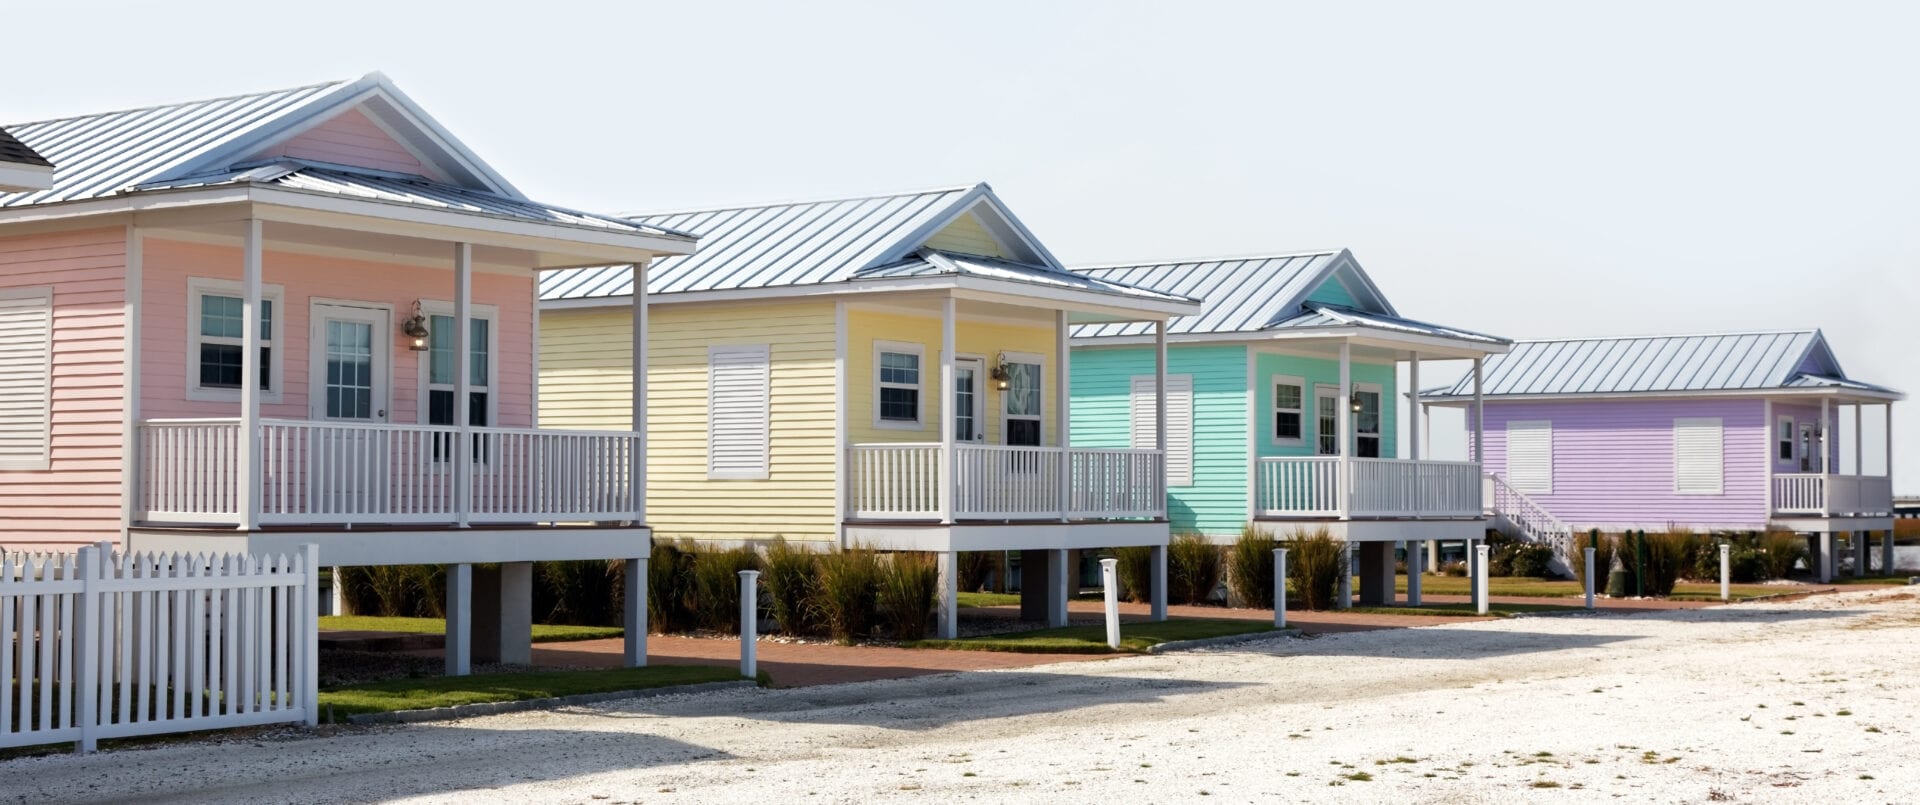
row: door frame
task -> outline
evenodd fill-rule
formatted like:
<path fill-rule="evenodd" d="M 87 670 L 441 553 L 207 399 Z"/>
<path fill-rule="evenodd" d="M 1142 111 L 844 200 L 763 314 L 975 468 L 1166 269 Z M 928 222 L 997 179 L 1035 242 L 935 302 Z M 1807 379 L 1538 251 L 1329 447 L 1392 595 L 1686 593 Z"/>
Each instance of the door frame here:
<path fill-rule="evenodd" d="M 363 422 L 371 424 L 384 424 L 392 422 L 393 368 L 393 305 L 385 303 L 311 297 L 309 301 L 308 386 L 307 391 L 309 420 L 319 422 Z M 368 420 L 326 418 L 324 404 L 326 382 L 325 357 L 326 341 L 323 329 L 326 308 L 338 308 L 365 312 L 373 317 L 374 339 L 372 354 L 375 360 L 374 379 L 377 384 L 374 405 L 379 415 Z"/>

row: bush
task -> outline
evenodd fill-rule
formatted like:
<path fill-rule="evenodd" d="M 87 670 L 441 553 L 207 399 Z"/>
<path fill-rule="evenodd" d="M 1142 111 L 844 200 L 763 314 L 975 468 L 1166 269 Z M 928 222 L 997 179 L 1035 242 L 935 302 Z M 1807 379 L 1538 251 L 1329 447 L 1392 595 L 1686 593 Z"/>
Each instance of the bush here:
<path fill-rule="evenodd" d="M 697 549 L 692 552 L 692 599 L 690 603 L 695 616 L 696 625 L 702 628 L 732 634 L 741 630 L 740 571 L 758 569 L 758 554 L 750 547 L 743 546 L 727 550 Z"/>
<path fill-rule="evenodd" d="M 877 602 L 877 589 L 882 571 L 877 554 L 870 549 L 854 547 L 835 552 L 823 554 L 818 558 L 817 583 L 811 606 L 816 618 L 823 624 L 833 639 L 847 645 L 872 633 Z"/>
<path fill-rule="evenodd" d="M 782 632 L 795 635 L 820 632 L 820 625 L 809 607 L 809 600 L 813 596 L 816 573 L 816 554 L 777 537 L 766 551 L 762 583 L 766 590 L 767 606 Z"/>
<path fill-rule="evenodd" d="M 1227 578 L 1230 592 L 1241 607 L 1269 607 L 1274 599 L 1273 579 L 1274 563 L 1273 551 L 1279 546 L 1277 540 L 1269 533 L 1250 525 L 1243 527 L 1241 534 L 1227 551 Z"/>
<path fill-rule="evenodd" d="M 1195 605 L 1206 604 L 1220 583 L 1223 565 L 1220 549 L 1198 534 L 1184 533 L 1174 536 L 1168 547 L 1168 602 Z"/>
<path fill-rule="evenodd" d="M 1602 534 L 1597 527 L 1576 538 L 1571 562 L 1575 580 L 1585 585 L 1585 547 L 1595 547 L 1595 569 L 1597 577 L 1594 581 L 1594 588 L 1597 593 L 1605 593 L 1607 575 L 1611 567 L 1617 548 L 1617 541 L 1615 537 Z"/>
<path fill-rule="evenodd" d="M 996 577 L 1004 575 L 1001 571 L 1004 555 L 1001 551 L 978 551 L 976 552 L 960 552 L 958 556 L 958 589 L 964 592 L 987 592 L 990 584 L 994 584 Z M 1001 579 L 998 586 L 1004 588 L 1004 579 Z"/>
<path fill-rule="evenodd" d="M 534 609 L 537 623 L 602 626 L 619 625 L 623 614 L 625 587 L 625 564 L 619 560 L 582 560 L 533 563 Z"/>
<path fill-rule="evenodd" d="M 1676 583 L 1691 563 L 1699 540 L 1692 532 L 1684 529 L 1677 529 L 1666 532 L 1644 535 L 1640 538 L 1645 541 L 1644 590 L 1645 595 L 1662 597 L 1671 595 Z"/>
<path fill-rule="evenodd" d="M 390 617 L 445 617 L 445 567 L 438 565 L 404 565 L 398 566 L 343 567 L 336 569 L 336 579 L 351 614 Z"/>
<path fill-rule="evenodd" d="M 879 573 L 876 597 L 878 619 L 895 639 L 905 641 L 923 639 L 936 612 L 939 579 L 937 564 L 930 555 L 919 553 L 894 553 Z"/>
<path fill-rule="evenodd" d="M 1333 539 L 1327 529 L 1320 529 L 1310 534 L 1298 529 L 1285 543 L 1288 553 L 1287 577 L 1291 591 L 1309 610 L 1324 610 L 1334 607 L 1341 576 L 1345 570 L 1346 543 Z"/>
<path fill-rule="evenodd" d="M 1796 534 L 1784 531 L 1768 531 L 1761 538 L 1759 552 L 1769 578 L 1787 578 L 1791 571 L 1799 561 L 1807 556 L 1807 547 L 1803 538 Z"/>
<path fill-rule="evenodd" d="M 663 634 L 692 631 L 697 622 L 692 606 L 692 598 L 694 593 L 693 570 L 694 558 L 690 550 L 668 541 L 656 541 L 648 564 L 649 622 L 652 630 Z"/>
<path fill-rule="evenodd" d="M 1552 547 L 1547 545 L 1534 543 L 1524 543 L 1507 546 L 1500 553 L 1509 572 L 1505 575 L 1516 577 L 1539 578 L 1557 578 L 1551 567 L 1554 554 Z M 1500 560 L 1490 560 L 1490 570 L 1499 565 Z"/>
<path fill-rule="evenodd" d="M 1148 546 L 1130 546 L 1115 549 L 1114 553 L 1117 560 L 1116 572 L 1119 578 L 1121 593 L 1127 600 L 1136 603 L 1146 603 L 1150 601 L 1152 566 L 1152 548 Z"/>
<path fill-rule="evenodd" d="M 1467 564 L 1463 561 L 1454 561 L 1445 563 L 1440 570 L 1446 576 L 1463 578 L 1467 576 Z"/>

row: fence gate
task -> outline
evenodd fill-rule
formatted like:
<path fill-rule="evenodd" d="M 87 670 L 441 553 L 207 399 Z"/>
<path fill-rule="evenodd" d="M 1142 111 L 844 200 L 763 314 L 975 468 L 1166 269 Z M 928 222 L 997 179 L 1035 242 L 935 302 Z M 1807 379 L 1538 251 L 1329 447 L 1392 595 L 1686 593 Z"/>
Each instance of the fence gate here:
<path fill-rule="evenodd" d="M 309 544 L 293 556 L 117 553 L 106 542 L 68 554 L 5 554 L 0 564 L 0 748 L 74 741 L 82 751 L 92 751 L 99 739 L 288 722 L 317 723 L 317 547 Z"/>

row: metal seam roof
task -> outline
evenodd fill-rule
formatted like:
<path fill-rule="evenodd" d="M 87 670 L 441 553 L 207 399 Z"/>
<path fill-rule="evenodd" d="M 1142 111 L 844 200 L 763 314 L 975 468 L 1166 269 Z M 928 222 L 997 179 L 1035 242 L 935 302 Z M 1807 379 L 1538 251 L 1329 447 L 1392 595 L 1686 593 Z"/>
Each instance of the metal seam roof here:
<path fill-rule="evenodd" d="M 1168 329 L 1170 334 L 1257 332 L 1299 312 L 1301 304 L 1343 251 L 1319 251 L 1249 258 L 1074 268 L 1076 272 L 1092 277 L 1203 300 L 1201 313 L 1173 318 Z M 1152 325 L 1133 322 L 1077 326 L 1074 338 L 1094 338 L 1147 335 L 1152 333 Z"/>
<path fill-rule="evenodd" d="M 1086 291 L 1167 301 L 1194 302 L 1198 300 L 1104 280 L 1054 268 L 1004 260 L 937 250 L 923 250 L 914 259 L 858 272 L 854 279 L 889 279 L 906 277 L 959 275 L 1025 282 Z"/>
<path fill-rule="evenodd" d="M 1483 367 L 1484 395 L 1566 395 L 1744 390 L 1823 386 L 1854 387 L 1880 391 L 1890 390 L 1844 377 L 1820 330 L 1519 341 L 1505 354 L 1490 356 Z M 1472 395 L 1472 379 L 1470 373 L 1447 387 L 1422 393 L 1427 396 L 1454 397 Z M 1807 370 L 1809 364 L 1833 370 L 1831 375 Z"/>

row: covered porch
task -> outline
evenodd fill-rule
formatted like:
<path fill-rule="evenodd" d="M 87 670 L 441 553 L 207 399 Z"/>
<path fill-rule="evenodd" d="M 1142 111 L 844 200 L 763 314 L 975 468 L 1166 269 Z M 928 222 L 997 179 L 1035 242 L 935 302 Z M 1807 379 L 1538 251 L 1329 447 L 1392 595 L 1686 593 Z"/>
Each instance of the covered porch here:
<path fill-rule="evenodd" d="M 1879 566 L 1889 570 L 1895 567 L 1894 525 L 1892 404 L 1903 397 L 1900 393 L 1863 383 L 1804 375 L 1794 381 L 1819 398 L 1818 426 L 1795 425 L 1787 412 L 1810 405 L 1804 394 L 1767 400 L 1764 420 L 1770 428 L 1768 470 L 1769 524 L 1773 527 L 1809 534 L 1809 563 L 1820 581 L 1830 581 L 1837 574 L 1842 550 L 1851 550 L 1854 576 L 1864 578 L 1870 565 L 1871 537 L 1877 532 L 1880 538 Z M 1868 407 L 1880 408 L 1882 473 L 1870 474 L 1866 471 L 1865 412 Z M 1798 468 L 1813 471 L 1781 472 L 1777 464 L 1781 457 L 1790 454 L 1796 441 L 1804 443 L 1803 451 L 1821 460 Z M 1851 419 L 1851 446 L 1838 443 L 1841 421 Z M 1840 533 L 1847 533 L 1849 545 L 1841 546 Z"/>

